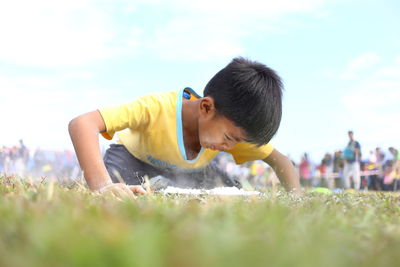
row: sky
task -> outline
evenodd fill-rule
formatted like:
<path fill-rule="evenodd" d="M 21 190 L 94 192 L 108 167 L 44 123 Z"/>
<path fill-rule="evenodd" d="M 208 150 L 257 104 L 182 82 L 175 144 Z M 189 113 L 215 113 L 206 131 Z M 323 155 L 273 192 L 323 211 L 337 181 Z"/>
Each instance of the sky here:
<path fill-rule="evenodd" d="M 365 156 L 378 145 L 386 150 L 389 146 L 400 147 L 400 3 L 396 0 L 381 1 L 375 0 L 249 0 L 245 1 L 225 0 L 190 1 L 186 0 L 133 0 L 76 0 L 62 1 L 40 0 L 0 0 L 0 145 L 16 145 L 21 137 L 27 146 L 59 150 L 72 148 L 67 129 L 68 122 L 78 115 L 104 107 L 130 102 L 137 97 L 151 93 L 176 90 L 188 86 L 201 94 L 208 80 L 235 57 L 240 56 L 261 62 L 277 71 L 284 81 L 283 117 L 280 129 L 271 142 L 276 149 L 296 160 L 306 151 L 314 161 L 318 161 L 325 153 L 343 149 L 348 141 L 347 130 L 353 130 Z M 109 143 L 102 141 L 103 147 Z"/>

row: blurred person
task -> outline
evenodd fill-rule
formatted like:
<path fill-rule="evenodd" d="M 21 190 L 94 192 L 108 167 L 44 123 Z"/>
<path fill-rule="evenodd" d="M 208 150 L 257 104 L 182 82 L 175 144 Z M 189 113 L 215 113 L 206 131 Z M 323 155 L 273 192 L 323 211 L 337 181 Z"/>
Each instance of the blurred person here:
<path fill-rule="evenodd" d="M 24 143 L 22 139 L 20 139 L 19 142 L 19 156 L 23 161 L 25 165 L 26 165 L 29 160 L 29 150 Z"/>
<path fill-rule="evenodd" d="M 304 153 L 299 164 L 299 172 L 301 185 L 304 187 L 311 187 L 312 182 L 311 171 L 311 164 L 307 153 Z"/>
<path fill-rule="evenodd" d="M 369 179 L 368 168 L 369 164 L 368 160 L 361 160 L 360 163 L 360 190 L 364 190 L 368 188 Z"/>
<path fill-rule="evenodd" d="M 266 179 L 266 171 L 267 167 L 265 163 L 262 161 L 255 161 L 251 163 L 249 168 L 246 168 L 248 172 L 249 182 L 254 186 L 258 188 L 260 188 Z"/>
<path fill-rule="evenodd" d="M 257 176 L 258 162 L 256 161 L 254 161 L 250 164 L 249 169 L 249 182 L 254 185 L 255 184 L 256 176 Z"/>
<path fill-rule="evenodd" d="M 64 150 L 64 151 L 61 155 L 61 167 L 62 165 L 61 172 L 61 177 L 66 178 L 72 178 L 72 173 L 75 165 L 74 163 L 74 159 L 73 152 L 69 150 Z"/>
<path fill-rule="evenodd" d="M 344 159 L 345 159 L 344 163 L 343 178 L 345 188 L 350 188 L 350 177 L 353 177 L 354 190 L 360 190 L 361 180 L 360 171 L 361 151 L 361 147 L 358 141 L 355 140 L 353 131 L 348 131 L 349 142 L 343 152 Z"/>
<path fill-rule="evenodd" d="M 14 174 L 14 176 L 16 172 L 16 168 L 18 165 L 17 160 L 19 156 L 18 147 L 16 146 L 12 146 L 9 151 L 9 166 L 8 170 L 9 174 Z"/>
<path fill-rule="evenodd" d="M 276 174 L 271 167 L 268 167 L 266 173 L 266 180 L 265 182 L 266 186 L 271 186 L 273 189 L 277 187 L 276 186 L 280 184 L 280 180 L 278 178 Z"/>
<path fill-rule="evenodd" d="M 0 147 L 0 176 L 3 172 L 4 174 L 4 167 L 5 151 L 4 146 L 2 147 Z"/>
<path fill-rule="evenodd" d="M 10 174 L 11 158 L 11 151 L 9 147 L 3 146 L 2 158 L 3 164 L 3 173 L 6 174 Z"/>
<path fill-rule="evenodd" d="M 393 184 L 393 190 L 396 191 L 400 190 L 400 154 L 398 150 L 393 147 L 389 147 L 389 150 L 393 157 L 393 164 L 392 171 L 392 175 L 394 179 Z"/>
<path fill-rule="evenodd" d="M 330 153 L 326 153 L 321 163 L 322 166 L 324 166 L 324 170 L 322 175 L 321 176 L 324 181 L 329 189 L 333 189 L 335 187 L 335 183 L 333 173 L 333 159 L 331 154 Z"/>
<path fill-rule="evenodd" d="M 393 165 L 393 160 L 387 160 L 383 166 L 383 190 L 386 191 L 393 191 L 393 183 L 395 176 L 394 178 Z"/>
<path fill-rule="evenodd" d="M 247 169 L 248 171 L 248 179 L 250 180 L 249 182 L 254 185 L 259 184 L 260 179 L 261 179 L 264 177 L 266 169 L 266 167 L 262 161 L 253 161 L 249 166 Z"/>
<path fill-rule="evenodd" d="M 377 159 L 376 153 L 375 152 L 371 150 L 370 152 L 369 150 L 368 162 L 372 163 L 376 163 Z"/>
<path fill-rule="evenodd" d="M 39 147 L 37 147 L 33 156 L 33 163 L 32 174 L 34 177 L 38 177 L 42 175 L 42 169 L 46 164 L 46 158 L 43 150 Z"/>
<path fill-rule="evenodd" d="M 370 152 L 369 162 L 366 169 L 371 172 L 374 173 L 368 176 L 369 180 L 368 187 L 369 190 L 381 191 L 382 189 L 382 185 L 383 181 L 382 177 L 383 171 L 384 158 L 385 156 L 380 147 L 377 147 L 375 150 Z"/>
<path fill-rule="evenodd" d="M 65 157 L 63 152 L 61 151 L 54 151 L 54 161 L 52 165 L 53 167 L 54 176 L 58 181 L 62 181 L 65 178 L 63 174 L 63 169 L 64 169 L 63 165 L 65 162 Z"/>
<path fill-rule="evenodd" d="M 333 172 L 335 176 L 335 186 L 339 188 L 343 188 L 344 187 L 343 182 L 343 178 L 344 160 L 343 153 L 341 150 L 334 152 L 333 165 Z"/>
<path fill-rule="evenodd" d="M 380 147 L 377 147 L 375 150 L 377 161 L 378 174 L 377 179 L 378 185 L 377 190 L 382 190 L 383 176 L 383 166 L 385 162 L 385 154 Z"/>
<path fill-rule="evenodd" d="M 27 169 L 27 165 L 29 160 L 29 151 L 27 147 L 25 145 L 22 139 L 20 139 L 19 142 L 19 146 L 15 146 L 15 155 L 13 160 L 14 168 L 14 173 L 20 177 L 24 177 L 26 173 Z"/>
<path fill-rule="evenodd" d="M 146 193 L 141 186 L 145 175 L 149 177 L 164 176 L 176 186 L 180 186 L 173 178 L 181 172 L 190 181 L 195 172 L 207 172 L 208 165 L 221 150 L 232 154 L 237 165 L 256 160 L 263 160 L 274 169 L 286 190 L 300 192 L 298 177 L 290 160 L 269 143 L 279 128 L 282 112 L 282 83 L 275 71 L 260 63 L 242 58 L 235 58 L 212 78 L 205 87 L 203 98 L 189 87 L 176 91 L 149 95 L 139 98 L 128 104 L 96 110 L 79 116 L 69 123 L 69 131 L 80 165 L 89 188 L 98 191 L 112 191 L 119 194 Z M 112 144 L 102 160 L 99 145 L 99 133 L 107 139 L 111 140 L 115 133 L 127 129 L 119 134 L 117 144 Z"/>

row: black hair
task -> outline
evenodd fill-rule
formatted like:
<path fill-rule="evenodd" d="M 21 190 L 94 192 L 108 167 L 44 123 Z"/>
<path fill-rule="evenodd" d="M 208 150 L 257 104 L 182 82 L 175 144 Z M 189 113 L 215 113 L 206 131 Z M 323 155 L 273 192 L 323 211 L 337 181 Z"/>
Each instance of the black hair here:
<path fill-rule="evenodd" d="M 204 90 L 204 96 L 212 97 L 214 101 L 217 114 L 223 115 L 245 131 L 247 137 L 245 141 L 261 146 L 269 142 L 276 133 L 280 125 L 282 114 L 282 95 L 283 85 L 281 79 L 275 71 L 263 64 L 240 57 L 233 59 L 226 67 L 221 70 L 209 81 Z"/>

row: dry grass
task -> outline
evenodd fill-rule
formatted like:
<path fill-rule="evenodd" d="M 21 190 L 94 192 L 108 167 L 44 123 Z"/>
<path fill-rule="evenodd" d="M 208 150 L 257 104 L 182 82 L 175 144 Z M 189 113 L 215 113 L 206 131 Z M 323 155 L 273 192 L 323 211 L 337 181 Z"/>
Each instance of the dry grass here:
<path fill-rule="evenodd" d="M 118 199 L 91 193 L 81 183 L 68 187 L 44 182 L 23 182 L 11 177 L 0 177 L 0 266 L 267 266 L 400 266 L 400 196 L 395 194 L 371 193 L 349 193 L 329 195 L 310 193 L 301 198 L 295 198 L 281 191 L 268 191 L 261 197 L 166 196 L 155 194 L 138 197 L 135 201 Z"/>

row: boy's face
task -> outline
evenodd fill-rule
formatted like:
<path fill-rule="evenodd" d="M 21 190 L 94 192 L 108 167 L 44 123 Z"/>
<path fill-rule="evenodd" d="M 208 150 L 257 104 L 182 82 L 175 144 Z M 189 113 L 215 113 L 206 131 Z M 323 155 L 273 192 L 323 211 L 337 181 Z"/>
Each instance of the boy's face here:
<path fill-rule="evenodd" d="M 231 121 L 225 117 L 218 114 L 215 108 L 214 104 L 213 99 L 209 97 L 202 98 L 200 105 L 199 128 L 199 135 L 200 145 L 205 148 L 208 148 L 214 150 L 224 151 L 232 149 L 235 144 L 239 142 L 242 142 L 247 138 L 243 129 L 238 127 Z"/>

